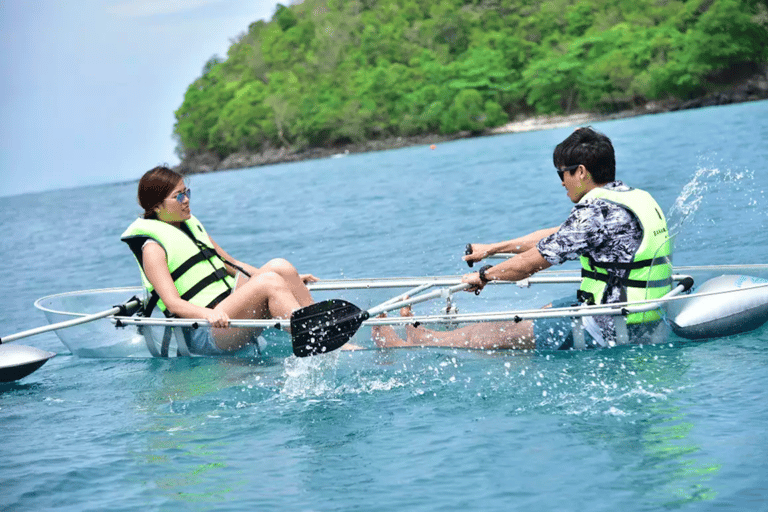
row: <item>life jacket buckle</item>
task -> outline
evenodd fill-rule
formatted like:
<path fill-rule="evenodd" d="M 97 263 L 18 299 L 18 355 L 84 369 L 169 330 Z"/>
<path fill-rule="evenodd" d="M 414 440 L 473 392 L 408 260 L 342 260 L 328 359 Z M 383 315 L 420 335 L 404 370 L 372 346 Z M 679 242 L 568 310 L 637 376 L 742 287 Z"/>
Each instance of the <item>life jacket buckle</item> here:
<path fill-rule="evenodd" d="M 587 292 L 583 290 L 577 290 L 577 299 L 580 303 L 590 305 L 595 305 L 595 301 L 594 294 L 590 292 Z"/>

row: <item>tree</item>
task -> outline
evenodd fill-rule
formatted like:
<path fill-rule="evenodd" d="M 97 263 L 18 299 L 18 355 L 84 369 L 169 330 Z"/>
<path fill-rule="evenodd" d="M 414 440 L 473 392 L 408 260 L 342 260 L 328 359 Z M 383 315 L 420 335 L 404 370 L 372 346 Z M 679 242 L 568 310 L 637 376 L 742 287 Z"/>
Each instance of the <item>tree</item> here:
<path fill-rule="evenodd" d="M 208 72 L 191 84 L 185 95 L 183 104 L 175 113 L 177 121 L 173 131 L 178 138 L 180 145 L 177 151 L 181 156 L 205 151 L 209 149 L 209 139 L 210 131 L 217 122 L 221 110 L 232 97 L 235 91 L 234 87 L 228 87 L 226 82 L 223 78 L 223 71 L 221 62 L 206 68 Z"/>
<path fill-rule="evenodd" d="M 209 135 L 209 146 L 220 155 L 224 155 L 234 152 L 248 150 L 258 150 L 277 135 L 277 129 L 270 116 L 270 105 L 266 102 L 267 94 L 267 88 L 262 82 L 249 82 L 242 85 L 235 93 L 230 101 L 223 107 L 215 125 L 211 129 Z"/>
<path fill-rule="evenodd" d="M 214 56 L 205 63 L 201 76 L 190 85 L 177 112 L 175 130 L 181 156 L 210 150 L 221 154 L 273 145 L 292 147 L 323 146 L 392 136 L 477 131 L 507 122 L 509 114 L 534 111 L 538 113 L 615 110 L 647 99 L 688 98 L 705 93 L 716 81 L 735 82 L 739 69 L 757 69 L 768 63 L 768 8 L 763 0 L 373 0 L 305 0 L 292 6 L 278 5 L 270 22 L 255 22 L 230 46 L 226 60 Z"/>

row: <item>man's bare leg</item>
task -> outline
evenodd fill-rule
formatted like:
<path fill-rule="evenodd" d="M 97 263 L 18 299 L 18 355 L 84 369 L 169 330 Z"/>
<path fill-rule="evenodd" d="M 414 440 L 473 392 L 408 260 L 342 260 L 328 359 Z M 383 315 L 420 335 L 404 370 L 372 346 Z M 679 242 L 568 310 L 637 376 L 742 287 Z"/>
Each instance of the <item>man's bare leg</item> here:
<path fill-rule="evenodd" d="M 486 322 L 473 324 L 451 331 L 437 331 L 411 325 L 406 325 L 407 341 L 400 338 L 391 326 L 372 326 L 372 336 L 377 347 L 450 347 L 474 349 L 517 349 L 530 350 L 535 349 L 535 342 L 533 330 L 533 323 L 529 321 L 516 322 Z M 401 308 L 401 316 L 413 316 L 410 307 Z"/>

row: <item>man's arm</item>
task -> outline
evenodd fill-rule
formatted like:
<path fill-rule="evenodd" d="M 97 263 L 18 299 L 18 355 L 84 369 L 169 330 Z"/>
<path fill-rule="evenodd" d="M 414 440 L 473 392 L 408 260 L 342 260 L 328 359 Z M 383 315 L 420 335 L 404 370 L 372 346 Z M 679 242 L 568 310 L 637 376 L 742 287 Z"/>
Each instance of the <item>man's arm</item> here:
<path fill-rule="evenodd" d="M 535 247 L 538 242 L 558 231 L 559 226 L 555 227 L 539 230 L 524 236 L 510 240 L 491 244 L 471 244 L 472 253 L 464 256 L 463 259 L 468 262 L 477 262 L 489 256 L 500 253 L 506 253 L 521 254 L 526 252 Z"/>
<path fill-rule="evenodd" d="M 542 270 L 549 268 L 551 265 L 540 253 L 535 246 L 525 252 L 496 265 L 486 270 L 484 274 L 487 281 L 499 280 L 512 281 L 518 281 L 526 278 Z M 463 276 L 462 281 L 474 286 L 467 291 L 473 291 L 482 289 L 486 283 L 481 280 L 478 272 Z"/>

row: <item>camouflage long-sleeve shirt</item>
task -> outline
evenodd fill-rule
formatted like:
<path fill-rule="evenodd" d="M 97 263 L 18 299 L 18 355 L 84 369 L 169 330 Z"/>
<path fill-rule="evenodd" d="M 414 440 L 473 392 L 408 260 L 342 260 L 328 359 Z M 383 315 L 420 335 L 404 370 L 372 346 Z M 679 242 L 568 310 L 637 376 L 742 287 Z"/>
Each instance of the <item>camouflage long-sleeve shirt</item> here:
<path fill-rule="evenodd" d="M 554 265 L 586 256 L 597 262 L 631 262 L 641 243 L 643 235 L 642 228 L 637 218 L 627 209 L 600 198 L 592 198 L 576 204 L 557 232 L 539 241 L 537 248 L 546 261 Z M 614 338 L 613 321 L 611 317 L 593 317 L 602 332 L 603 338 Z M 604 294 L 604 303 L 620 302 L 620 288 L 607 284 Z M 627 191 L 632 189 L 620 181 L 613 181 L 603 188 L 621 191 Z M 608 273 L 620 273 L 619 277 L 626 277 L 629 271 L 609 270 Z"/>

